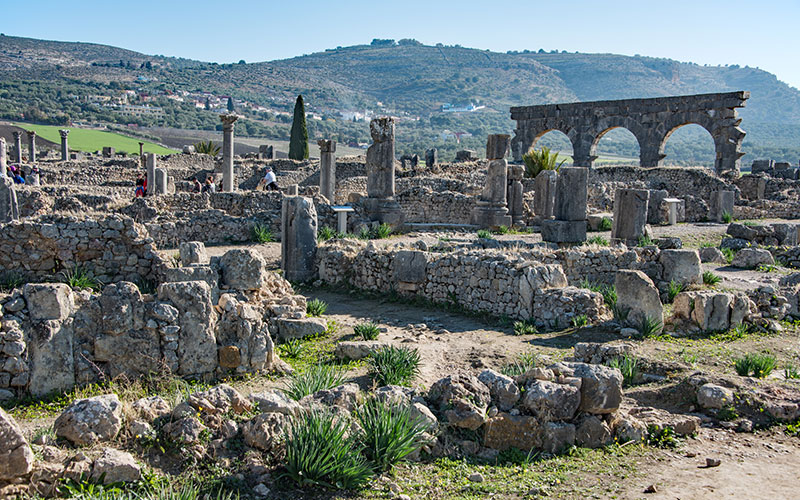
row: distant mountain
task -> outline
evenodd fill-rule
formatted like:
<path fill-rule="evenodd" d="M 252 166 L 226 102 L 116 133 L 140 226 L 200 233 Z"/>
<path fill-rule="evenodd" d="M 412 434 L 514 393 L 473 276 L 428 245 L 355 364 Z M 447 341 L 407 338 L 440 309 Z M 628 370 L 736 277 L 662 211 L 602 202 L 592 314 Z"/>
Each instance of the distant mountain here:
<path fill-rule="evenodd" d="M 747 137 L 753 146 L 777 151 L 788 148 L 791 155 L 799 147 L 800 127 L 800 92 L 760 69 L 734 66 L 707 66 L 647 57 L 606 54 L 523 52 L 499 53 L 456 46 L 426 46 L 410 40 L 338 48 L 284 60 L 222 65 L 178 58 L 146 55 L 115 47 L 86 43 L 59 42 L 4 36 L 0 38 L 0 96 L 10 101 L 0 105 L 0 118 L 34 114 L 30 107 L 62 102 L 70 118 L 91 118 L 91 112 L 71 107 L 60 97 L 37 98 L 37 89 L 46 94 L 75 87 L 72 94 L 122 88 L 143 88 L 155 91 L 204 91 L 222 93 L 275 109 L 289 110 L 298 92 L 304 94 L 309 110 L 337 118 L 340 111 L 384 111 L 420 120 L 408 131 L 407 140 L 418 142 L 430 141 L 444 128 L 483 133 L 509 131 L 514 127 L 507 112 L 510 106 L 563 102 L 662 96 L 740 90 L 751 90 L 751 99 L 741 113 L 744 129 L 755 133 Z M 211 128 L 219 120 L 201 116 L 204 111 L 178 105 L 174 113 L 167 112 L 164 125 Z M 363 138 L 365 127 L 344 126 L 340 121 L 339 130 L 317 123 L 318 131 L 330 134 L 332 129 L 344 137 Z M 486 106 L 480 113 L 441 114 L 441 104 Z M 254 124 L 277 127 L 282 131 L 285 123 L 253 116 Z M 764 130 L 779 130 L 786 135 L 794 144 L 775 144 L 775 134 Z M 55 109 L 39 109 L 45 116 L 54 113 Z M 99 118 L 109 120 L 108 113 L 97 112 Z M 15 96 L 14 84 L 25 88 Z"/>

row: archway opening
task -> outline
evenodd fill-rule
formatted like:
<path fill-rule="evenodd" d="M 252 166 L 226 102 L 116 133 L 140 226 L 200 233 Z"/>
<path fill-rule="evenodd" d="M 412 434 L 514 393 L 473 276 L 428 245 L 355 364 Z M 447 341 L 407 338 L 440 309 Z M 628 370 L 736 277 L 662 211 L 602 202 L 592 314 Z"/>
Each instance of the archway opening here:
<path fill-rule="evenodd" d="M 714 141 L 710 133 L 702 126 L 690 123 L 675 128 L 666 135 L 664 142 L 663 151 L 666 156 L 663 160 L 663 165 L 694 166 L 702 166 L 713 169 L 715 164 L 716 152 Z"/>
<path fill-rule="evenodd" d="M 615 127 L 602 132 L 595 141 L 595 145 L 592 154 L 598 157 L 594 162 L 594 166 L 611 165 L 640 165 L 640 146 L 638 141 L 634 134 L 629 130 L 623 127 Z"/>
<path fill-rule="evenodd" d="M 558 130 L 549 130 L 535 139 L 531 148 L 539 150 L 543 147 L 547 147 L 553 152 L 558 153 L 558 163 L 562 160 L 566 160 L 564 165 L 572 165 L 573 159 L 573 150 L 572 143 L 566 134 Z M 528 151 L 527 149 L 524 153 Z"/>

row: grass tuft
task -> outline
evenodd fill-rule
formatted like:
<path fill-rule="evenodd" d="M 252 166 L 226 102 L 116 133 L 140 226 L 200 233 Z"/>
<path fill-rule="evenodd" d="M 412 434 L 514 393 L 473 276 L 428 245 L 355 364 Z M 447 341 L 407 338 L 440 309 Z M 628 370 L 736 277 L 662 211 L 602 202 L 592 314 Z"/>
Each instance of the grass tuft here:
<path fill-rule="evenodd" d="M 363 451 L 365 456 L 373 465 L 375 470 L 381 472 L 388 471 L 397 463 L 418 450 L 422 443 L 422 434 L 426 431 L 426 426 L 421 420 L 412 418 L 410 408 L 405 405 L 388 405 L 373 397 L 366 400 L 356 413 L 356 419 L 362 430 L 361 440 L 364 446 Z"/>
<path fill-rule="evenodd" d="M 608 217 L 603 217 L 600 222 L 598 226 L 598 230 L 601 231 L 609 231 L 611 230 L 613 225 L 613 221 Z"/>
<path fill-rule="evenodd" d="M 408 385 L 416 378 L 419 373 L 420 356 L 418 350 L 407 347 L 397 347 L 389 345 L 390 346 L 384 346 L 371 353 L 367 360 L 370 375 L 378 386 L 393 385 Z"/>
<path fill-rule="evenodd" d="M 758 378 L 764 378 L 770 375 L 777 365 L 776 357 L 768 353 L 748 353 L 742 357 L 734 360 L 734 367 L 738 375 L 743 376 L 750 376 Z"/>
<path fill-rule="evenodd" d="M 514 335 L 518 336 L 523 335 L 537 334 L 538 330 L 533 322 L 529 320 L 530 321 L 515 321 L 513 324 L 513 329 Z"/>
<path fill-rule="evenodd" d="M 329 305 L 324 301 L 315 298 L 307 301 L 307 305 L 306 310 L 307 316 L 314 317 L 319 317 L 323 315 L 326 311 Z"/>
<path fill-rule="evenodd" d="M 477 230 L 477 234 L 478 238 L 483 239 L 491 240 L 494 239 L 494 238 L 492 234 L 489 230 L 483 229 Z"/>
<path fill-rule="evenodd" d="M 683 283 L 678 282 L 674 280 L 671 280 L 668 286 L 668 302 L 671 303 L 673 302 L 676 296 L 684 290 L 685 286 Z"/>
<path fill-rule="evenodd" d="M 520 354 L 513 362 L 501 366 L 499 371 L 504 375 L 511 377 L 522 375 L 531 369 L 536 367 L 537 365 L 538 356 L 532 352 Z"/>
<path fill-rule="evenodd" d="M 641 336 L 645 338 L 653 336 L 657 334 L 662 328 L 662 324 L 661 320 L 657 318 L 645 317 L 642 321 L 638 329 Z"/>
<path fill-rule="evenodd" d="M 704 285 L 713 286 L 717 284 L 721 281 L 721 277 L 717 275 L 710 271 L 704 271 L 702 276 Z"/>
<path fill-rule="evenodd" d="M 308 366 L 305 370 L 296 372 L 291 375 L 282 390 L 289 397 L 295 400 L 299 400 L 308 395 L 310 395 L 322 390 L 327 390 L 341 385 L 344 381 L 344 370 L 334 365 L 317 364 Z"/>
<path fill-rule="evenodd" d="M 571 320 L 571 322 L 574 328 L 580 328 L 584 327 L 588 325 L 588 316 L 584 314 L 583 314 L 575 316 Z"/>
<path fill-rule="evenodd" d="M 587 246 L 592 244 L 600 246 L 607 246 L 609 245 L 609 241 L 605 238 L 601 236 L 598 235 L 587 239 L 586 242 Z"/>
<path fill-rule="evenodd" d="M 619 369 L 623 376 L 623 386 L 631 386 L 639 375 L 638 360 L 632 356 L 624 355 L 610 360 L 607 364 L 610 367 Z"/>
<path fill-rule="evenodd" d="M 99 291 L 102 287 L 102 283 L 91 275 L 88 270 L 84 267 L 76 264 L 73 268 L 61 271 L 62 278 L 62 282 L 67 284 L 72 288 L 80 290 L 89 289 L 95 291 Z"/>
<path fill-rule="evenodd" d="M 354 334 L 364 340 L 375 340 L 378 338 L 380 331 L 378 324 L 371 322 L 366 322 L 358 324 L 354 327 Z"/>
<path fill-rule="evenodd" d="M 275 241 L 274 236 L 272 232 L 267 225 L 256 223 L 252 229 L 252 235 L 253 241 L 260 243 L 269 243 Z"/>

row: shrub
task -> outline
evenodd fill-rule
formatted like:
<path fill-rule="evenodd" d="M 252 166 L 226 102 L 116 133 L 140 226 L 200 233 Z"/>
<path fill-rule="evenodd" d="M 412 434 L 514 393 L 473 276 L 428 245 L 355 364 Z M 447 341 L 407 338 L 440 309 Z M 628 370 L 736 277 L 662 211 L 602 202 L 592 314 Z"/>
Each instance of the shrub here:
<path fill-rule="evenodd" d="M 774 355 L 763 353 L 757 354 L 749 353 L 744 356 L 734 360 L 734 366 L 738 375 L 743 376 L 752 376 L 758 378 L 764 378 L 770 375 L 777 365 L 777 361 Z"/>
<path fill-rule="evenodd" d="M 784 368 L 784 375 L 785 379 L 800 379 L 800 371 L 795 365 L 791 364 L 787 364 Z"/>
<path fill-rule="evenodd" d="M 344 372 L 341 368 L 331 365 L 318 364 L 309 366 L 302 372 L 298 371 L 293 373 L 289 378 L 282 390 L 286 395 L 295 400 L 299 400 L 306 396 L 322 390 L 326 390 L 341 385 L 344 380 Z"/>
<path fill-rule="evenodd" d="M 86 268 L 83 267 L 76 264 L 73 268 L 61 271 L 62 278 L 62 282 L 67 284 L 71 287 L 79 290 L 90 289 L 94 291 L 99 291 L 102 287 L 102 283 L 91 275 Z"/>
<path fill-rule="evenodd" d="M 600 222 L 598 226 L 598 230 L 601 231 L 609 231 L 613 228 L 613 223 L 611 219 L 607 217 L 603 217 Z"/>
<path fill-rule="evenodd" d="M 586 240 L 586 244 L 592 244 L 602 246 L 607 246 L 609 245 L 609 241 L 605 238 L 601 236 L 596 236 L 589 238 Z"/>
<path fill-rule="evenodd" d="M 194 145 L 196 153 L 211 155 L 209 156 L 215 156 L 219 154 L 221 148 L 210 140 L 205 142 L 201 141 Z"/>
<path fill-rule="evenodd" d="M 682 292 L 684 288 L 684 283 L 676 282 L 675 280 L 671 280 L 668 286 L 668 303 L 672 303 L 677 295 Z"/>
<path fill-rule="evenodd" d="M 721 277 L 717 275 L 710 271 L 704 271 L 702 276 L 704 284 L 711 286 L 713 286 L 717 284 L 721 281 Z"/>
<path fill-rule="evenodd" d="M 373 474 L 371 467 L 361 454 L 362 448 L 355 435 L 351 434 L 349 419 L 335 416 L 329 412 L 315 411 L 307 411 L 293 418 L 286 432 L 286 452 L 285 465 L 288 477 L 301 487 L 310 486 L 343 489 L 352 489 L 361 487 L 369 481 Z"/>
<path fill-rule="evenodd" d="M 511 233 L 511 228 L 508 228 L 510 227 L 504 225 L 500 225 L 495 232 L 497 234 L 504 235 L 502 234 L 507 234 Z"/>
<path fill-rule="evenodd" d="M 252 235 L 253 241 L 260 243 L 264 243 L 275 242 L 274 237 L 272 232 L 267 225 L 256 223 L 252 229 Z"/>
<path fill-rule="evenodd" d="M 326 241 L 337 237 L 337 233 L 333 229 L 328 226 L 324 226 L 319 229 L 318 234 L 318 239 L 322 241 Z"/>
<path fill-rule="evenodd" d="M 412 419 L 410 408 L 405 405 L 388 405 L 375 398 L 370 398 L 356 411 L 356 418 L 362 429 L 361 439 L 365 456 L 373 464 L 376 471 L 386 471 L 390 469 L 397 463 L 420 448 L 422 435 L 426 429 L 425 424 L 419 419 Z"/>
<path fill-rule="evenodd" d="M 731 264 L 733 260 L 735 255 L 735 251 L 732 248 L 726 247 L 720 249 L 728 264 Z"/>
<path fill-rule="evenodd" d="M 588 319 L 587 315 L 583 314 L 573 317 L 571 320 L 573 327 L 577 328 L 581 328 L 588 325 Z"/>
<path fill-rule="evenodd" d="M 529 370 L 536 367 L 537 363 L 537 354 L 530 352 L 528 353 L 524 353 L 520 355 L 512 362 L 504 365 L 500 368 L 500 372 L 506 376 L 513 377 L 521 375 L 525 373 Z"/>
<path fill-rule="evenodd" d="M 534 334 L 538 333 L 535 324 L 529 321 L 515 321 L 513 325 L 513 330 L 515 335 L 525 335 Z"/>
<path fill-rule="evenodd" d="M 652 246 L 656 244 L 655 243 L 650 236 L 639 236 L 637 246 L 640 247 Z"/>
<path fill-rule="evenodd" d="M 553 170 L 558 171 L 560 167 L 564 164 L 566 160 L 558 161 L 558 152 L 553 152 L 547 147 L 543 147 L 538 151 L 533 148 L 523 155 L 523 161 L 525 165 L 525 177 L 530 178 L 535 178 L 542 170 Z"/>
<path fill-rule="evenodd" d="M 397 347 L 391 346 L 384 346 L 371 353 L 367 360 L 370 375 L 379 386 L 390 385 L 408 385 L 411 381 L 415 379 L 419 372 L 420 356 L 418 350 L 407 347 Z"/>
<path fill-rule="evenodd" d="M 298 358 L 302 354 L 305 349 L 305 347 L 302 342 L 298 339 L 292 339 L 285 343 L 280 345 L 279 348 L 283 356 L 293 358 Z"/>
<path fill-rule="evenodd" d="M 674 429 L 672 427 L 668 426 L 661 428 L 653 424 L 649 424 L 647 431 L 647 436 L 646 440 L 648 445 L 660 448 L 674 448 L 678 446 L 679 442 L 675 435 Z"/>
<path fill-rule="evenodd" d="M 328 305 L 326 302 L 319 299 L 312 299 L 307 302 L 307 306 L 306 308 L 307 316 L 315 317 L 319 317 L 326 313 Z"/>
<path fill-rule="evenodd" d="M 610 367 L 619 369 L 623 376 L 623 384 L 626 386 L 631 386 L 639 375 L 638 360 L 630 355 L 624 355 L 611 360 L 606 364 Z"/>
<path fill-rule="evenodd" d="M 378 338 L 380 331 L 379 327 L 376 323 L 372 322 L 367 322 L 365 323 L 360 323 L 354 327 L 354 331 L 355 335 L 359 336 L 364 340 L 374 340 Z"/>
<path fill-rule="evenodd" d="M 361 228 L 357 237 L 360 239 L 368 240 L 369 239 L 381 239 L 388 238 L 392 233 L 392 229 L 390 225 L 385 223 L 383 223 L 378 226 L 371 229 L 365 226 Z"/>
<path fill-rule="evenodd" d="M 732 213 L 726 211 L 722 213 L 722 222 L 728 224 L 732 222 L 733 221 L 733 217 Z"/>
<path fill-rule="evenodd" d="M 641 336 L 645 337 L 649 337 L 655 335 L 660 331 L 662 327 L 662 323 L 660 319 L 656 318 L 644 317 L 642 321 L 638 330 Z"/>
<path fill-rule="evenodd" d="M 595 283 L 585 279 L 580 284 L 580 288 L 585 288 L 598 293 L 602 293 L 605 304 L 613 309 L 616 305 L 617 301 L 617 293 L 614 285 L 610 285 L 599 283 Z"/>
<path fill-rule="evenodd" d="M 483 229 L 477 231 L 477 234 L 478 238 L 490 240 L 494 238 L 491 232 L 487 230 Z"/>

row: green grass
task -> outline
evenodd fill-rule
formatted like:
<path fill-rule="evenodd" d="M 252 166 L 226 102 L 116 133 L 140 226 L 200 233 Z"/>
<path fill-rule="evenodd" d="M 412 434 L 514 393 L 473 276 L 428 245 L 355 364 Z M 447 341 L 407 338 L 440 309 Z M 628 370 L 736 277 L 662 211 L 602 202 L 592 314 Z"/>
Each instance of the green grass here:
<path fill-rule="evenodd" d="M 722 253 L 728 264 L 731 264 L 733 260 L 735 255 L 735 251 L 732 248 L 726 247 L 719 249 Z"/>
<path fill-rule="evenodd" d="M 256 223 L 252 229 L 252 237 L 254 242 L 261 243 L 265 243 L 274 242 L 275 240 L 272 232 L 267 225 Z"/>
<path fill-rule="evenodd" d="M 652 246 L 656 244 L 655 243 L 651 237 L 647 236 L 639 236 L 637 246 L 640 247 Z"/>
<path fill-rule="evenodd" d="M 510 377 L 522 375 L 531 369 L 537 367 L 538 354 L 531 352 L 521 354 L 513 361 L 500 367 L 500 373 Z"/>
<path fill-rule="evenodd" d="M 789 379 L 800 379 L 800 370 L 793 364 L 787 364 L 784 368 L 784 378 L 788 380 Z"/>
<path fill-rule="evenodd" d="M 490 240 L 494 238 L 492 234 L 489 230 L 482 229 L 477 231 L 477 234 L 478 238 Z"/>
<path fill-rule="evenodd" d="M 409 385 L 419 374 L 420 355 L 417 349 L 387 345 L 371 353 L 367 360 L 370 375 L 378 386 L 393 385 Z"/>
<path fill-rule="evenodd" d="M 600 246 L 607 246 L 609 245 L 609 241 L 605 238 L 601 236 L 598 235 L 587 239 L 586 242 L 587 246 L 592 244 Z"/>
<path fill-rule="evenodd" d="M 326 312 L 328 305 L 327 303 L 319 299 L 314 299 L 307 301 L 307 312 L 307 316 L 314 317 L 318 317 L 322 316 Z"/>
<path fill-rule="evenodd" d="M 525 335 L 534 334 L 538 333 L 537 329 L 534 323 L 530 321 L 515 321 L 513 324 L 513 329 L 514 335 L 520 336 L 521 335 Z"/>
<path fill-rule="evenodd" d="M 729 212 L 726 211 L 722 213 L 722 222 L 725 223 L 730 224 L 733 220 L 733 215 Z"/>
<path fill-rule="evenodd" d="M 125 136 L 118 133 L 99 130 L 43 125 L 35 125 L 24 123 L 15 123 L 15 125 L 27 130 L 33 130 L 39 136 L 46 140 L 59 144 L 61 140 L 58 130 L 65 128 L 69 130 L 68 142 L 71 150 L 87 152 L 101 151 L 103 147 L 113 147 L 118 152 L 134 153 L 139 154 L 139 141 L 144 142 L 143 148 L 145 153 L 153 153 L 165 155 L 179 152 L 139 138 Z"/>
<path fill-rule="evenodd" d="M 411 417 L 410 407 L 403 405 L 389 405 L 372 396 L 356 411 L 356 419 L 362 430 L 361 440 L 364 446 L 364 455 L 372 463 L 375 470 L 381 472 L 390 470 L 394 465 L 419 449 L 422 443 L 421 438 L 426 428 L 424 422 Z"/>
<path fill-rule="evenodd" d="M 743 376 L 750 376 L 758 378 L 765 378 L 770 375 L 777 365 L 777 361 L 774 355 L 766 353 L 748 353 L 742 357 L 734 360 L 734 367 L 738 375 Z"/>
<path fill-rule="evenodd" d="M 713 286 L 717 284 L 721 281 L 721 277 L 717 275 L 710 271 L 704 271 L 702 275 L 703 283 L 710 286 Z"/>
<path fill-rule="evenodd" d="M 671 280 L 668 286 L 668 302 L 671 303 L 673 302 L 676 296 L 684 290 L 684 283 L 676 282 L 675 280 Z"/>
<path fill-rule="evenodd" d="M 320 364 L 308 366 L 305 370 L 295 372 L 290 376 L 282 390 L 289 397 L 295 400 L 299 400 L 308 395 L 310 395 L 322 390 L 327 390 L 343 384 L 345 371 L 340 367 L 334 365 Z"/>
<path fill-rule="evenodd" d="M 376 323 L 372 322 L 364 322 L 366 323 L 361 323 L 354 326 L 354 334 L 359 337 L 363 340 L 375 340 L 378 338 L 380 331 L 380 327 Z"/>
<path fill-rule="evenodd" d="M 614 285 L 610 285 L 592 282 L 588 280 L 584 279 L 579 286 L 601 294 L 602 293 L 605 304 L 612 309 L 616 306 L 617 300 L 617 293 Z"/>
<path fill-rule="evenodd" d="M 571 320 L 571 322 L 574 328 L 580 328 L 584 327 L 588 325 L 588 319 L 587 315 L 583 314 L 575 316 Z"/>
<path fill-rule="evenodd" d="M 638 329 L 641 336 L 645 338 L 653 336 L 657 334 L 662 327 L 662 321 L 657 318 L 644 317 Z"/>
<path fill-rule="evenodd" d="M 6 293 L 10 293 L 14 289 L 22 286 L 26 282 L 21 275 L 14 271 L 7 270 L 0 273 L 0 292 Z"/>
<path fill-rule="evenodd" d="M 74 267 L 61 271 L 62 282 L 67 284 L 72 288 L 80 290 L 89 289 L 95 291 L 99 291 L 103 285 L 100 281 L 93 277 L 85 267 L 76 264 Z"/>
<path fill-rule="evenodd" d="M 627 387 L 632 385 L 638 376 L 639 372 L 638 364 L 638 360 L 632 356 L 624 355 L 611 360 L 606 364 L 610 367 L 619 369 L 623 376 L 623 385 Z"/>
<path fill-rule="evenodd" d="M 611 219 L 607 217 L 603 217 L 600 222 L 598 226 L 598 230 L 601 231 L 609 231 L 612 229 L 613 223 Z"/>

